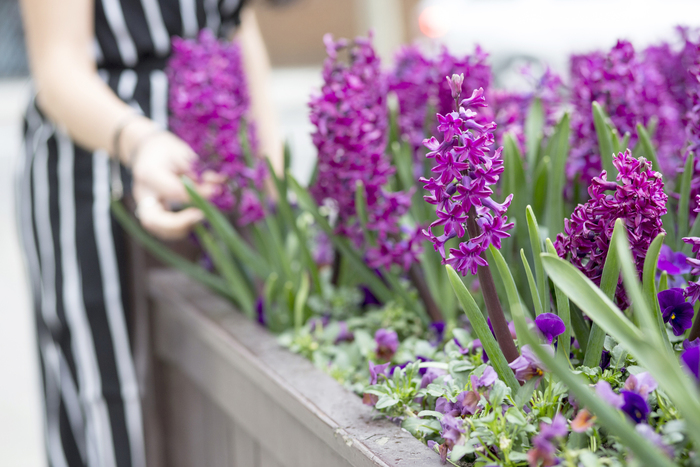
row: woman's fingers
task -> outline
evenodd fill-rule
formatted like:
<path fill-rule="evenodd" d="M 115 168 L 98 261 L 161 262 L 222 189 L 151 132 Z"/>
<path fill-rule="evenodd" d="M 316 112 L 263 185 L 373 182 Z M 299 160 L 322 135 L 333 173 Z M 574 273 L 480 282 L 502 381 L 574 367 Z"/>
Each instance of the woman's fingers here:
<path fill-rule="evenodd" d="M 177 212 L 173 212 L 166 210 L 161 202 L 151 195 L 147 195 L 139 200 L 137 206 L 137 215 L 143 227 L 154 235 L 164 240 L 172 240 L 184 238 L 191 231 L 192 227 L 204 219 L 203 213 L 199 210 L 195 208 L 190 208 Z"/>

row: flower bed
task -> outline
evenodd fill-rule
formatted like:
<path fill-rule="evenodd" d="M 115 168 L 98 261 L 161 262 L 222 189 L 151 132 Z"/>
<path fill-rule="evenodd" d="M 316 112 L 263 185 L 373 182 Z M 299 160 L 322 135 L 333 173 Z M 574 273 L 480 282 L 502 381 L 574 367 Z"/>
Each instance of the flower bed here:
<path fill-rule="evenodd" d="M 608 51 L 573 57 L 570 87 L 549 72 L 536 79 L 531 92 L 515 93 L 493 88 L 486 54 L 481 49 L 462 59 L 444 51 L 432 59 L 415 48 L 403 49 L 393 70 L 383 71 L 369 39 L 325 41 L 329 57 L 323 69 L 323 86 L 310 102 L 318 164 L 308 189 L 288 172 L 265 171 L 246 120 L 248 102 L 235 79 L 222 79 L 221 73 L 236 73 L 239 55 L 205 36 L 178 49 L 172 63 L 173 127 L 201 153 L 192 176 L 214 169 L 228 180 L 212 201 L 201 198 L 191 180 L 184 181 L 193 203 L 208 219 L 194 231 L 205 254 L 199 265 L 182 260 L 142 231 L 118 203 L 113 209 L 124 226 L 158 256 L 228 298 L 237 308 L 278 335 L 281 342 L 356 393 L 357 397 L 425 443 L 443 463 L 480 467 L 552 466 L 697 465 L 700 436 L 700 320 L 695 317 L 700 295 L 700 234 L 697 150 L 700 107 L 700 41 L 683 29 L 681 47 L 673 50 L 667 44 L 638 52 L 624 40 Z M 192 368 L 203 371 L 218 358 L 210 353 Z M 266 172 L 279 197 L 267 196 L 262 183 Z M 223 404 L 232 393 L 225 384 L 218 401 Z M 221 383 L 199 380 L 204 392 Z M 171 352 L 187 345 L 174 339 Z"/>
<path fill-rule="evenodd" d="M 155 271 L 149 277 L 155 355 L 160 378 L 157 384 L 165 452 L 164 465 L 176 467 L 200 465 L 245 467 L 414 466 L 438 466 L 440 460 L 409 434 L 387 420 L 376 420 L 370 408 L 305 359 L 283 349 L 265 329 L 241 315 L 226 301 L 179 273 L 171 271 Z"/>

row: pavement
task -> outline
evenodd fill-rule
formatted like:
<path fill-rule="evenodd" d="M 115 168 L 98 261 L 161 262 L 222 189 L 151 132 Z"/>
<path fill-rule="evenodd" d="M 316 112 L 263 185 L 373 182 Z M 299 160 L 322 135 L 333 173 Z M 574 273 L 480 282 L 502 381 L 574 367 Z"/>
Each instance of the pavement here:
<path fill-rule="evenodd" d="M 0 80 L 0 381 L 0 467 L 42 467 L 46 465 L 44 450 L 39 375 L 35 335 L 25 268 L 18 241 L 14 209 L 14 179 L 16 162 L 21 153 L 21 117 L 29 95 L 29 82 L 25 79 Z M 320 68 L 286 68 L 273 70 L 270 84 L 273 102 L 277 112 L 282 135 L 290 144 L 293 156 L 291 171 L 302 183 L 310 178 L 315 152 L 310 136 L 313 128 L 309 122 L 307 104 L 312 89 L 320 85 L 321 77 Z"/>

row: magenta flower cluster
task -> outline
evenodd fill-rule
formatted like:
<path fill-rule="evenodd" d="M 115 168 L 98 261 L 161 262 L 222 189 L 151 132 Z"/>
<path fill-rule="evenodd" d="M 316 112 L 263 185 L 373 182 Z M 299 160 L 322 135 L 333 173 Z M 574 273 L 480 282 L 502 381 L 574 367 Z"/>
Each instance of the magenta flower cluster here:
<path fill-rule="evenodd" d="M 245 225 L 265 217 L 256 190 L 262 190 L 267 173 L 265 162 L 252 156 L 247 160 L 242 139 L 243 122 L 248 118 L 250 103 L 243 67 L 240 47 L 236 43 L 228 44 L 218 41 L 211 31 L 204 29 L 196 40 L 173 38 L 173 52 L 168 64 L 170 129 L 187 143 L 199 157 L 194 164 L 197 174 L 210 170 L 225 176 L 227 181 L 210 200 L 223 211 L 234 211 L 238 225 Z M 254 125 L 248 122 L 245 135 L 253 151 L 255 147 Z"/>
<path fill-rule="evenodd" d="M 666 212 L 667 196 L 664 192 L 664 185 L 661 174 L 652 170 L 651 164 L 643 158 L 635 159 L 628 150 L 614 158 L 613 162 L 618 171 L 617 182 L 607 180 L 607 174 L 604 170 L 600 176 L 593 179 L 588 190 L 590 198 L 586 203 L 577 206 L 569 219 L 565 219 L 565 232 L 557 235 L 555 246 L 560 257 L 567 258 L 590 279 L 599 286 L 615 222 L 619 218 L 624 220 L 631 247 L 631 252 L 640 276 L 649 245 L 658 234 L 665 233 L 661 218 Z M 620 280 L 616 293 L 617 303 L 623 309 L 629 306 L 625 291 Z"/>
<path fill-rule="evenodd" d="M 426 130 L 430 128 L 426 120 L 429 107 L 435 108 L 438 113 L 446 114 L 452 111 L 455 103 L 452 91 L 444 77 L 456 74 L 464 76 L 460 91 L 462 95 L 470 95 L 475 89 L 484 88 L 491 106 L 478 115 L 477 120 L 481 124 L 495 121 L 498 125 L 495 133 L 496 139 L 499 143 L 506 132 L 513 132 L 522 149 L 525 146 L 524 124 L 528 109 L 534 97 L 540 97 L 544 105 L 548 129 L 555 125 L 555 112 L 561 101 L 560 91 L 562 86 L 561 79 L 548 69 L 542 77 L 535 80 L 533 92 L 514 92 L 492 89 L 492 69 L 488 63 L 488 54 L 478 46 L 473 54 L 460 57 L 454 56 L 445 48 L 434 58 L 429 58 L 416 46 L 408 46 L 401 49 L 396 56 L 396 65 L 389 75 L 389 89 L 396 94 L 399 106 L 399 113 L 397 119 L 399 132 L 407 139 L 417 157 L 422 149 L 422 143 Z"/>
<path fill-rule="evenodd" d="M 676 101 L 667 86 L 664 77 L 655 67 L 653 61 L 644 61 L 641 55 L 636 53 L 631 43 L 620 40 L 608 53 L 598 51 L 585 55 L 573 55 L 571 61 L 571 102 L 574 108 L 572 116 L 572 148 L 568 171 L 569 178 L 580 176 L 583 182 L 588 183 L 602 169 L 601 157 L 611 157 L 613 154 L 600 154 L 592 112 L 592 104 L 595 100 L 604 108 L 622 137 L 626 132 L 630 133 L 632 146 L 636 141 L 636 124 L 641 123 L 647 127 L 654 118 L 657 122 L 654 138 L 662 170 L 666 173 L 672 173 L 680 162 L 681 150 L 685 143 L 685 133 L 682 121 L 683 112 L 678 108 Z"/>
<path fill-rule="evenodd" d="M 477 122 L 477 114 L 473 109 L 487 106 L 483 89 L 479 88 L 468 98 L 461 101 L 457 111 L 437 115 L 438 129 L 441 134 L 441 141 L 434 137 L 425 140 L 424 144 L 429 150 L 427 157 L 434 160 L 432 171 L 436 174 L 435 178 L 420 178 L 429 195 L 423 196 L 427 202 L 436 206 L 437 219 L 424 232 L 445 262 L 464 275 L 468 272 L 476 274 L 478 266 L 487 266 L 483 253 L 491 245 L 500 249 L 502 239 L 511 236 L 507 233 L 514 225 L 508 222 L 506 213 L 513 195 L 508 195 L 502 204 L 492 200 L 493 191 L 491 187 L 496 184 L 504 168 L 500 149 L 493 151 L 495 123 L 481 124 Z M 479 234 L 460 243 L 458 248 L 450 248 L 447 253 L 445 243 L 452 238 L 462 239 L 466 234 L 465 226 L 469 217 L 479 226 Z M 447 79 L 455 89 L 456 101 L 459 101 L 459 91 L 462 77 L 456 75 Z M 436 231 L 440 226 L 442 233 Z"/>
<path fill-rule="evenodd" d="M 354 200 L 359 182 L 364 186 L 368 218 L 367 228 L 376 238 L 376 245 L 367 248 L 366 257 L 369 266 L 374 268 L 385 267 L 395 264 L 407 270 L 416 260 L 421 250 L 419 229 L 400 230 L 400 219 L 410 208 L 410 193 L 388 191 L 385 187 L 395 170 L 385 153 L 388 132 L 387 81 L 380 68 L 380 61 L 371 44 L 371 39 L 358 38 L 351 42 L 343 39 L 336 41 L 328 34 L 324 39 L 328 55 L 323 68 L 324 83 L 319 94 L 312 97 L 310 104 L 312 122 L 316 128 L 312 136 L 314 143 L 318 150 L 318 172 L 316 181 L 310 190 L 319 204 L 330 204 L 333 211 L 337 213 L 336 232 L 353 240 L 358 247 L 366 243 Z M 350 61 L 344 64 L 338 53 L 346 50 Z"/>

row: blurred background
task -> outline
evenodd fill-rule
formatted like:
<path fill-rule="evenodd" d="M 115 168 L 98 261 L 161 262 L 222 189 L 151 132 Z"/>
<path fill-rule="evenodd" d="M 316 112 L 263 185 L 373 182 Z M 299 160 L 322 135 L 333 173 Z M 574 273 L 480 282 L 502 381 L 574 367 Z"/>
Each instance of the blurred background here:
<path fill-rule="evenodd" d="M 307 117 L 307 104 L 310 92 L 320 85 L 320 70 L 325 54 L 322 36 L 329 31 L 337 37 L 352 37 L 373 30 L 375 45 L 384 62 L 389 65 L 394 52 L 402 43 L 418 41 L 428 50 L 438 50 L 441 43 L 456 53 L 471 53 L 478 42 L 490 54 L 497 87 L 519 87 L 522 66 L 530 63 L 535 73 L 549 66 L 565 77 L 570 53 L 610 48 L 618 38 L 630 39 L 638 50 L 651 43 L 663 40 L 674 41 L 674 28 L 678 25 L 697 26 L 700 21 L 700 1 L 694 0 L 313 0 L 279 1 L 255 0 L 254 4 L 273 67 L 270 88 L 284 136 L 291 142 L 294 156 L 292 170 L 302 180 L 308 179 L 315 153 L 310 137 L 312 129 Z M 45 463 L 42 442 L 41 405 L 33 328 L 23 264 L 19 253 L 14 216 L 13 184 L 14 166 L 20 154 L 21 115 L 29 95 L 29 80 L 17 0 L 0 0 L 0 304 L 0 467 L 43 467 Z"/>

